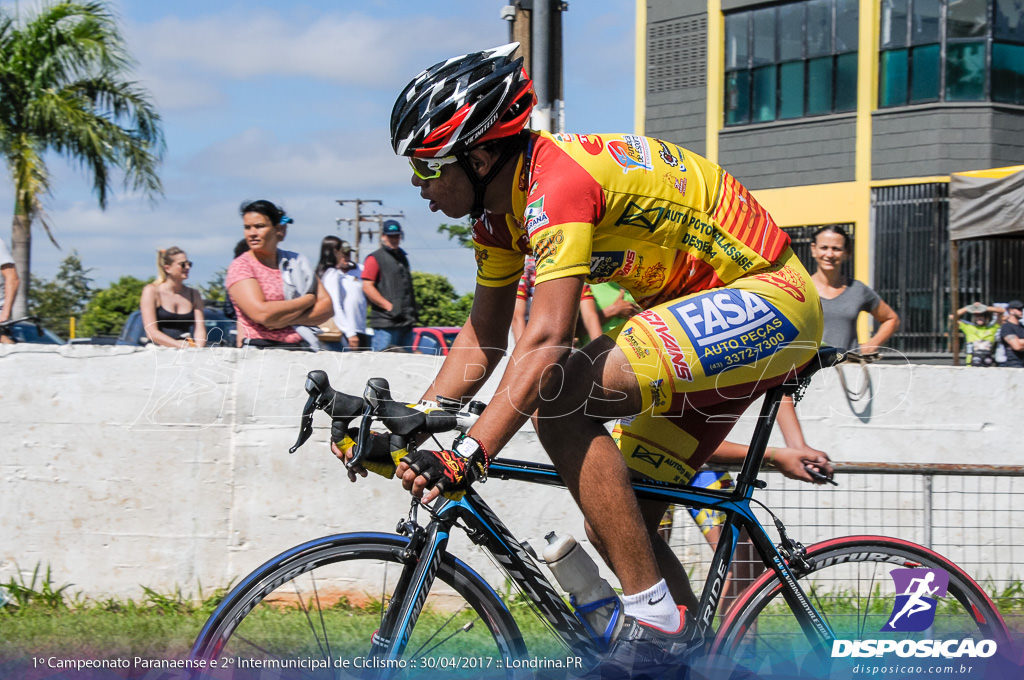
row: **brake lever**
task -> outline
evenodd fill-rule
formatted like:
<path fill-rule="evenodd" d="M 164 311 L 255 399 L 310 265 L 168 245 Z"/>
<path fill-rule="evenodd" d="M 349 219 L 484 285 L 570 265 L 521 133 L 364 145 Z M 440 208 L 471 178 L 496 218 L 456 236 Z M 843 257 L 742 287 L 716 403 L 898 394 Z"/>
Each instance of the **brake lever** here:
<path fill-rule="evenodd" d="M 300 431 L 295 444 L 288 450 L 292 454 L 309 439 L 313 431 L 312 423 L 315 410 L 323 410 L 328 412 L 334 420 L 342 420 L 346 417 L 354 417 L 362 404 L 362 400 L 338 392 L 331 388 L 327 374 L 321 370 L 313 370 L 308 373 L 304 387 L 309 396 L 303 409 L 300 421 Z"/>
<path fill-rule="evenodd" d="M 306 442 L 313 433 L 313 429 L 312 425 L 313 419 L 313 413 L 316 409 L 317 399 L 315 395 L 310 394 L 304 407 L 300 421 L 300 430 L 295 444 L 288 450 L 291 455 Z"/>

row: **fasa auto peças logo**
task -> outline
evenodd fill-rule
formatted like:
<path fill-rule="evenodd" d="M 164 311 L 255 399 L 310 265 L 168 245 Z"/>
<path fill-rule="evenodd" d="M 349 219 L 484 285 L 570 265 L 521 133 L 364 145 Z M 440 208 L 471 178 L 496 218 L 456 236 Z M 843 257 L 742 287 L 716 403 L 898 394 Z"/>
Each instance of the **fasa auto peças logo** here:
<path fill-rule="evenodd" d="M 895 569 L 890 572 L 896 591 L 891 614 L 879 632 L 888 633 L 896 632 L 917 633 L 927 631 L 934 626 L 939 599 L 947 595 L 949 576 L 944 570 L 919 568 L 915 569 Z M 833 640 L 831 657 L 880 657 L 893 652 L 899 657 L 988 658 L 997 652 L 997 643 L 993 640 L 978 640 L 967 638 L 942 640 L 932 639 L 889 639 Z"/>

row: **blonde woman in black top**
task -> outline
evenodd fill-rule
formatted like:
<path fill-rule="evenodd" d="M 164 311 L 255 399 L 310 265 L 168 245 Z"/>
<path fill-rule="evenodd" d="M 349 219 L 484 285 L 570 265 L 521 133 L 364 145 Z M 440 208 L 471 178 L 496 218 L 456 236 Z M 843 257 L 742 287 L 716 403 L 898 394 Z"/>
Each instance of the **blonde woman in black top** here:
<path fill-rule="evenodd" d="M 146 336 L 154 343 L 160 346 L 179 348 L 187 346 L 205 347 L 206 337 L 204 306 L 201 292 L 184 284 L 190 273 L 192 264 L 183 250 L 177 247 L 172 247 L 165 250 L 159 250 L 157 256 L 158 279 L 144 287 L 139 304 Z"/>

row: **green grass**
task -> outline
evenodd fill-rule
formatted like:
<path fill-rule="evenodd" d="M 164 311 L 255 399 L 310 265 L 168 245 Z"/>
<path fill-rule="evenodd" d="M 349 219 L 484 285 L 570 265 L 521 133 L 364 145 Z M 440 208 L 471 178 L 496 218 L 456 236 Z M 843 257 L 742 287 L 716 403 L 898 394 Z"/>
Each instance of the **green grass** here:
<path fill-rule="evenodd" d="M 227 592 L 227 587 L 205 594 L 200 587 L 197 595 L 183 593 L 180 588 L 167 595 L 145 587 L 140 601 L 114 599 L 94 600 L 69 593 L 69 585 L 54 585 L 49 569 L 36 568 L 30 576 L 0 584 L 0 599 L 7 603 L 0 607 L 0 660 L 45 655 L 97 658 L 185 658 L 200 629 Z M 317 654 L 314 649 L 303 650 L 299 641 L 309 639 L 307 617 L 297 606 L 260 606 L 245 618 L 248 629 L 258 639 L 274 640 L 295 653 Z M 381 603 L 373 600 L 356 605 L 342 598 L 323 615 L 336 640 L 351 641 L 352 649 L 334 649 L 332 653 L 358 655 L 366 650 L 365 630 L 374 630 L 373 621 L 379 620 Z M 553 658 L 567 655 L 523 597 L 506 589 L 505 598 L 519 625 L 533 657 Z M 997 589 L 988 584 L 988 590 L 1012 630 L 1024 631 L 1024 585 L 1017 581 Z M 832 598 L 831 615 L 865 616 L 865 604 L 853 598 Z M 479 624 L 459 642 L 469 654 L 477 644 L 486 649 L 486 629 Z M 880 617 L 883 624 L 892 602 L 880 596 L 868 606 L 872 620 Z M 422 615 L 426 623 L 449 614 L 427 610 Z M 770 616 L 759 620 L 760 633 L 771 631 Z M 792 616 L 779 616 L 779 626 L 788 626 Z M 944 620 L 940 609 L 938 621 Z"/>

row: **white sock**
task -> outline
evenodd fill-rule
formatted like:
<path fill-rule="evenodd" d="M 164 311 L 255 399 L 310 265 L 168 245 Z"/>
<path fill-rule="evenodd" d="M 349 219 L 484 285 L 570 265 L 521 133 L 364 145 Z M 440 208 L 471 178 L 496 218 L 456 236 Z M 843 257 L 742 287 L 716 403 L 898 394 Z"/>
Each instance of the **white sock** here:
<path fill-rule="evenodd" d="M 635 618 L 641 622 L 668 632 L 676 632 L 682 624 L 680 613 L 664 579 L 652 587 L 642 592 L 631 595 L 623 595 L 624 613 Z"/>

